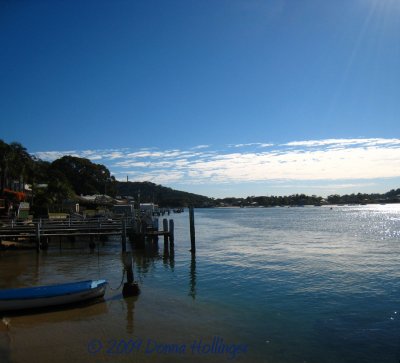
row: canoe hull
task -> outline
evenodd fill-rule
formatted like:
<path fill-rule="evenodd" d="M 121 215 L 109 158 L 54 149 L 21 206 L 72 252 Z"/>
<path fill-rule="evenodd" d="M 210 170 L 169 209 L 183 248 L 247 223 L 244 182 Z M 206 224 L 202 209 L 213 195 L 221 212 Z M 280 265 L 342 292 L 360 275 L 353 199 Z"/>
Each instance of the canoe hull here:
<path fill-rule="evenodd" d="M 4 296 L 0 299 L 0 311 L 13 311 L 29 309 L 34 309 L 47 307 L 51 307 L 76 303 L 102 297 L 104 296 L 107 284 L 106 280 L 98 280 L 96 281 L 86 281 L 86 286 L 80 288 L 70 289 L 69 293 L 67 288 L 63 291 L 59 291 L 61 286 L 73 286 L 73 284 L 57 285 L 33 288 L 18 289 L 14 289 L 14 291 L 18 291 L 19 298 L 8 298 Z M 42 292 L 41 294 L 37 294 L 38 290 Z M 81 281 L 75 284 L 79 284 L 83 284 Z"/>

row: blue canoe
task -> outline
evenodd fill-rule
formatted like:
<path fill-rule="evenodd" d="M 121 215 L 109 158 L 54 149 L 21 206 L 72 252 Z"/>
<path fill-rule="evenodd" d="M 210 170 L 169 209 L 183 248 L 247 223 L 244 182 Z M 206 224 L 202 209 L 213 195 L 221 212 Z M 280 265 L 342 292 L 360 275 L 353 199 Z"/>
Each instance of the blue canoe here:
<path fill-rule="evenodd" d="M 105 280 L 88 280 L 78 282 L 25 288 L 5 289 L 0 289 L 0 311 L 7 311 L 39 308 L 53 306 L 75 303 L 104 296 L 107 283 Z"/>

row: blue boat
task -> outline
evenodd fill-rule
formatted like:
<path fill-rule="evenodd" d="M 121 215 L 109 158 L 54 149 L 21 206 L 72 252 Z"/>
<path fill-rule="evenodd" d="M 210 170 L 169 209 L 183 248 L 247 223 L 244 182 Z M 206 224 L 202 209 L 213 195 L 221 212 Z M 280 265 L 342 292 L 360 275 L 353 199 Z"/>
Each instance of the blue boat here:
<path fill-rule="evenodd" d="M 104 296 L 107 283 L 106 280 L 88 280 L 77 282 L 53 285 L 24 288 L 4 289 L 0 289 L 0 311 L 14 311 L 19 310 L 40 308 L 75 303 Z"/>

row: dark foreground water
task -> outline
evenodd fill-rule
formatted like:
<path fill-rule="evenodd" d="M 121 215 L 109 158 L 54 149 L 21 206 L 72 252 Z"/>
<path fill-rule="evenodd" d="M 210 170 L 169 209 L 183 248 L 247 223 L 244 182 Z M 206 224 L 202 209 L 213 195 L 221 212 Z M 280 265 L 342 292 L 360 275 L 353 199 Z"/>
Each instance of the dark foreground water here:
<path fill-rule="evenodd" d="M 192 259 L 189 250 L 188 214 L 170 215 L 175 221 L 175 254 L 164 254 L 162 239 L 158 251 L 135 252 L 135 276 L 143 291 L 138 298 L 122 299 L 121 290 L 108 289 L 104 301 L 72 308 L 31 314 L 0 316 L 0 362 L 186 362 L 353 363 L 400 362 L 400 205 L 377 205 L 377 206 L 234 209 L 207 209 L 195 211 L 197 246 L 196 258 Z M 106 278 L 113 289 L 119 286 L 122 274 L 120 241 L 112 240 L 98 245 L 94 252 L 89 252 L 87 240 L 60 246 L 56 242 L 48 252 L 37 255 L 32 251 L 4 253 L 0 255 L 0 288 L 28 286 L 93 278 Z"/>

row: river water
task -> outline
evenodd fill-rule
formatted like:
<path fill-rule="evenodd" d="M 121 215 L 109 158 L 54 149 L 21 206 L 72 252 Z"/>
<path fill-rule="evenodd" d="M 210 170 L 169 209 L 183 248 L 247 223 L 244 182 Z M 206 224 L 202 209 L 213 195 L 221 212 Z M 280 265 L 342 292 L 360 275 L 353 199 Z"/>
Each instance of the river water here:
<path fill-rule="evenodd" d="M 400 205 L 369 205 L 363 206 L 286 208 L 247 208 L 199 209 L 195 211 L 197 256 L 193 259 L 190 253 L 189 220 L 187 212 L 170 216 L 175 222 L 175 253 L 164 251 L 162 238 L 158 250 L 134 251 L 135 277 L 142 289 L 139 297 L 123 299 L 121 289 L 115 290 L 121 282 L 122 270 L 120 241 L 116 239 L 98 243 L 96 249 L 91 252 L 86 241 L 55 243 L 45 252 L 24 251 L 4 252 L 0 255 L 0 288 L 29 286 L 88 279 L 105 278 L 110 282 L 104 300 L 67 309 L 55 309 L 26 314 L 3 315 L 0 324 L 0 362 L 180 362 L 200 362 L 339 363 L 400 362 Z"/>

